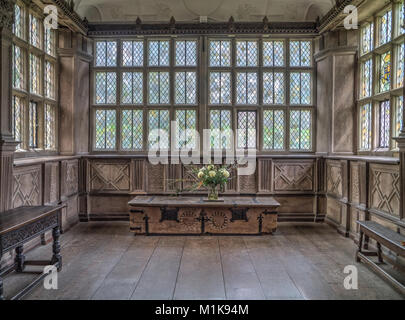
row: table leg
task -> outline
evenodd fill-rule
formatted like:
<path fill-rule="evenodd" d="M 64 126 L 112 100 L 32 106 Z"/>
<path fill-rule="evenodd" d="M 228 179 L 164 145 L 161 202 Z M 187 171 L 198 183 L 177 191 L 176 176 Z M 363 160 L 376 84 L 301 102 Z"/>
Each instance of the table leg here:
<path fill-rule="evenodd" d="M 364 234 L 361 230 L 360 232 L 359 241 L 358 245 L 358 249 L 356 255 L 356 261 L 359 262 L 361 261 L 358 255 L 359 252 L 360 254 L 362 250 L 363 240 L 363 236 Z"/>
<path fill-rule="evenodd" d="M 59 239 L 60 235 L 60 227 L 58 226 L 54 228 L 52 232 L 53 238 L 53 254 L 52 258 L 51 263 L 52 264 L 58 263 L 57 270 L 60 271 L 62 270 L 62 257 L 60 254 L 60 243 Z"/>
<path fill-rule="evenodd" d="M 23 272 L 25 267 L 24 262 L 25 264 L 25 257 L 23 253 L 23 245 L 19 246 L 15 249 L 16 255 L 15 259 L 16 267 L 16 271 L 19 272 Z"/>
<path fill-rule="evenodd" d="M 1 273 L 0 274 L 0 300 L 4 300 L 3 291 L 3 279 Z M 2 250 L 0 246 L 0 272 L 1 270 L 1 266 L 2 254 Z"/>
<path fill-rule="evenodd" d="M 382 252 L 381 245 L 378 241 L 377 243 L 377 249 L 378 259 L 379 263 L 383 263 Z"/>

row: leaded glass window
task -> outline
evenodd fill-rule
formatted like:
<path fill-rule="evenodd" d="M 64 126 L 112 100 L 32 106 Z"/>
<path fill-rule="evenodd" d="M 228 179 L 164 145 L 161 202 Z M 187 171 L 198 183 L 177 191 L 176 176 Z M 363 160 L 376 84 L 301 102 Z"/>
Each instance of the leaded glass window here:
<path fill-rule="evenodd" d="M 284 65 L 284 55 L 285 57 L 284 48 L 284 41 L 279 41 L 273 40 L 275 41 L 263 41 L 263 66 L 268 67 L 283 67 Z"/>
<path fill-rule="evenodd" d="M 290 103 L 296 105 L 302 104 L 303 105 L 311 105 L 311 89 L 312 85 L 311 80 L 311 72 L 292 72 L 290 75 Z"/>
<path fill-rule="evenodd" d="M 30 92 L 39 95 L 41 94 L 40 90 L 41 80 L 40 76 L 41 72 L 41 59 L 37 56 L 31 53 L 30 54 Z"/>
<path fill-rule="evenodd" d="M 50 55 L 53 56 L 55 56 L 55 51 L 56 51 L 55 47 L 56 43 L 56 38 L 55 40 L 56 35 L 54 30 L 50 28 L 45 28 L 45 52 Z"/>
<path fill-rule="evenodd" d="M 165 109 L 159 109 L 155 110 L 149 110 L 148 122 L 149 126 L 149 133 L 148 140 L 149 148 L 154 150 L 163 149 L 168 149 L 170 146 L 170 114 L 169 110 Z"/>
<path fill-rule="evenodd" d="M 236 42 L 236 66 L 241 67 L 254 67 L 258 65 L 258 42 L 256 41 L 245 41 L 239 40 L 237 41 Z"/>
<path fill-rule="evenodd" d="M 112 67 L 117 65 L 117 42 L 115 41 L 98 41 L 96 42 L 96 46 L 95 65 L 98 67 L 102 66 L 107 67 Z"/>
<path fill-rule="evenodd" d="M 369 103 L 361 106 L 360 107 L 360 149 L 363 150 L 370 150 L 371 148 L 371 133 L 372 135 L 371 128 L 371 104 Z"/>
<path fill-rule="evenodd" d="M 231 104 L 231 72 L 210 72 L 209 85 L 210 100 L 210 104 Z"/>
<path fill-rule="evenodd" d="M 285 121 L 285 115 L 283 110 L 263 110 L 263 149 L 268 150 L 284 150 L 284 143 Z"/>
<path fill-rule="evenodd" d="M 382 45 L 389 42 L 391 40 L 392 32 L 392 11 L 391 10 L 387 12 L 383 15 L 383 16 L 379 18 L 379 45 Z"/>
<path fill-rule="evenodd" d="M 116 72 L 96 72 L 95 76 L 96 82 L 96 104 L 116 104 Z"/>
<path fill-rule="evenodd" d="M 389 146 L 390 134 L 390 104 L 389 100 L 387 100 L 380 103 L 379 114 L 379 147 L 382 148 L 388 148 Z"/>
<path fill-rule="evenodd" d="M 182 149 L 196 149 L 196 137 L 197 139 L 196 132 L 197 126 L 196 122 L 197 122 L 196 110 L 185 109 L 183 110 L 176 110 L 176 130 L 177 148 Z"/>
<path fill-rule="evenodd" d="M 237 116 L 237 147 L 240 149 L 256 148 L 256 111 L 238 111 Z"/>
<path fill-rule="evenodd" d="M 404 1 L 402 1 L 399 6 L 398 14 L 399 14 L 398 20 L 399 22 L 399 34 L 401 34 L 405 33 L 404 18 L 405 12 L 405 8 Z"/>
<path fill-rule="evenodd" d="M 12 118 L 14 120 L 12 121 L 13 125 L 12 130 L 13 136 L 15 140 L 21 142 L 17 145 L 17 149 L 21 149 L 24 143 L 24 105 L 23 100 L 21 97 L 17 96 L 13 96 Z"/>
<path fill-rule="evenodd" d="M 396 107 L 395 126 L 395 131 L 397 137 L 400 133 L 402 129 L 403 123 L 403 96 L 400 96 L 396 98 Z"/>
<path fill-rule="evenodd" d="M 114 150 L 116 143 L 116 111 L 109 109 L 103 109 L 101 110 L 96 110 L 95 113 L 95 148 L 101 150 Z"/>
<path fill-rule="evenodd" d="M 256 72 L 238 72 L 236 76 L 236 103 L 241 105 L 246 104 L 257 104 L 258 98 L 258 81 Z"/>
<path fill-rule="evenodd" d="M 193 40 L 176 40 L 175 45 L 175 65 L 178 66 L 182 66 L 193 67 L 197 66 L 197 41 Z"/>
<path fill-rule="evenodd" d="M 37 102 L 30 101 L 29 106 L 29 147 L 33 149 L 38 147 L 38 130 L 39 126 L 38 115 L 38 106 Z"/>
<path fill-rule="evenodd" d="M 397 46 L 397 53 L 396 58 L 397 56 L 396 69 L 396 84 L 397 88 L 402 87 L 404 83 L 404 50 L 405 46 L 403 42 L 401 45 Z"/>
<path fill-rule="evenodd" d="M 380 80 L 380 92 L 390 91 L 391 79 L 391 52 L 389 51 L 380 56 L 380 76 L 379 74 Z"/>
<path fill-rule="evenodd" d="M 372 94 L 372 84 L 373 74 L 372 59 L 370 59 L 363 62 L 362 61 L 361 68 L 361 82 L 360 95 L 362 98 L 371 96 Z"/>
<path fill-rule="evenodd" d="M 45 134 L 44 145 L 45 149 L 52 150 L 56 149 L 56 115 L 55 108 L 54 106 L 49 104 L 45 104 L 44 117 L 45 128 L 44 133 Z"/>
<path fill-rule="evenodd" d="M 231 65 L 231 41 L 227 40 L 211 40 L 210 42 L 209 53 L 209 63 L 210 67 L 230 67 Z"/>
<path fill-rule="evenodd" d="M 149 72 L 148 83 L 148 94 L 149 104 L 170 104 L 170 87 L 169 72 Z"/>
<path fill-rule="evenodd" d="M 366 25 L 361 28 L 361 54 L 365 54 L 373 50 L 374 44 L 374 25 L 375 24 L 371 23 Z"/>
<path fill-rule="evenodd" d="M 312 148 L 311 135 L 312 120 L 311 115 L 311 111 L 307 110 L 290 110 L 290 150 L 309 150 Z"/>
<path fill-rule="evenodd" d="M 142 67 L 143 65 L 144 56 L 143 47 L 143 41 L 123 41 L 122 44 L 122 65 L 125 67 Z"/>
<path fill-rule="evenodd" d="M 230 149 L 233 143 L 232 138 L 232 131 L 231 114 L 231 110 L 210 110 L 210 140 L 211 148 L 218 150 L 219 149 Z"/>
<path fill-rule="evenodd" d="M 311 65 L 311 58 L 312 60 L 311 51 L 311 41 L 290 41 L 290 66 L 293 67 L 310 67 Z"/>
<path fill-rule="evenodd" d="M 41 48 L 41 26 L 40 21 L 35 15 L 31 14 L 29 14 L 29 34 L 30 44 L 38 48 Z"/>
<path fill-rule="evenodd" d="M 196 86 L 197 88 L 196 81 L 196 72 L 175 72 L 175 104 L 191 105 L 197 103 Z"/>
<path fill-rule="evenodd" d="M 167 40 L 151 40 L 148 44 L 148 60 L 149 66 L 169 66 L 170 62 L 170 42 Z"/>
<path fill-rule="evenodd" d="M 137 109 L 132 110 L 121 110 L 121 148 L 124 150 L 142 150 L 143 146 L 143 110 Z"/>
<path fill-rule="evenodd" d="M 13 31 L 14 35 L 20 38 L 24 38 L 25 32 L 24 33 L 25 23 L 25 18 L 24 9 L 20 6 L 17 4 L 15 4 L 14 9 L 14 18 Z"/>
<path fill-rule="evenodd" d="M 54 86 L 55 80 L 55 68 L 54 64 L 46 60 L 45 65 L 45 95 L 46 97 L 51 99 L 55 99 L 55 90 Z"/>
<path fill-rule="evenodd" d="M 285 87 L 284 72 L 263 72 L 263 104 L 269 105 L 274 104 L 285 104 Z"/>
<path fill-rule="evenodd" d="M 138 105 L 143 104 L 143 72 L 122 72 L 121 97 L 121 103 L 126 104 L 134 104 Z"/>
<path fill-rule="evenodd" d="M 17 89 L 23 89 L 25 88 L 24 77 L 24 54 L 23 49 L 22 49 L 18 46 L 14 44 L 13 45 L 13 64 L 12 68 L 13 72 L 12 74 L 13 80 L 13 87 Z"/>

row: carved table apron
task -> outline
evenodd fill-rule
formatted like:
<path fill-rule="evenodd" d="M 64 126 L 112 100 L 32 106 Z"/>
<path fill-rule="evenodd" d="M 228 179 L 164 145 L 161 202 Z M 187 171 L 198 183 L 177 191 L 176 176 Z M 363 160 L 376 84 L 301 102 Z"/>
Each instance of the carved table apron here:
<path fill-rule="evenodd" d="M 130 230 L 136 234 L 156 235 L 161 234 L 188 234 L 192 235 L 201 234 L 219 234 L 250 235 L 271 234 L 277 229 L 277 210 L 280 204 L 271 197 L 224 197 L 224 202 L 204 202 L 204 197 L 186 196 L 177 197 L 173 196 L 138 196 L 129 202 Z"/>
<path fill-rule="evenodd" d="M 3 293 L 3 282 L 2 277 L 6 274 L 13 270 L 17 272 L 23 272 L 26 265 L 37 265 L 41 266 L 52 265 L 56 267 L 59 272 L 62 267 L 62 258 L 60 254 L 60 245 L 59 241 L 61 222 L 61 210 L 63 206 L 24 206 L 0 213 L 0 259 L 5 252 L 15 249 L 16 255 L 14 264 L 12 266 L 2 270 L 0 265 L 0 300 L 4 300 Z M 36 237 L 39 237 L 49 230 L 52 230 L 53 240 L 53 254 L 51 260 L 47 261 L 25 261 L 25 257 L 23 253 L 23 244 L 31 240 Z M 20 299 L 44 278 L 47 274 L 40 272 L 40 275 L 29 285 L 22 290 L 11 299 Z"/>

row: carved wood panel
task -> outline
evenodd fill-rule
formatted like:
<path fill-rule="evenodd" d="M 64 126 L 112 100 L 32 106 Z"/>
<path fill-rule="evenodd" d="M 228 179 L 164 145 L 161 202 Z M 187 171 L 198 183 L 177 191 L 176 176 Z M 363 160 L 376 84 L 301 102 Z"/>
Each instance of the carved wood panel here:
<path fill-rule="evenodd" d="M 78 184 L 79 164 L 77 158 L 72 160 L 65 160 L 61 162 L 61 195 L 64 197 L 68 197 L 74 194 L 78 193 Z"/>
<path fill-rule="evenodd" d="M 393 165 L 371 164 L 370 167 L 370 207 L 393 215 L 399 217 L 400 203 L 400 183 L 399 166 Z"/>
<path fill-rule="evenodd" d="M 130 161 L 122 161 L 116 160 L 114 161 L 94 161 L 90 162 L 90 179 L 89 183 L 90 187 L 90 191 L 94 191 L 101 192 L 99 191 L 112 192 L 121 192 L 130 191 Z"/>
<path fill-rule="evenodd" d="M 41 165 L 36 165 L 32 166 L 22 167 L 15 168 L 14 172 L 13 191 L 13 208 L 28 205 L 40 205 L 42 201 L 42 188 L 41 169 Z"/>
<path fill-rule="evenodd" d="M 272 167 L 272 161 L 268 159 L 262 159 L 264 160 L 259 160 L 258 165 L 258 171 L 259 187 L 259 191 L 266 192 L 271 192 L 272 180 L 271 182 L 272 175 L 271 177 Z"/>
<path fill-rule="evenodd" d="M 133 190 L 136 191 L 145 191 L 145 185 L 144 187 L 145 178 L 144 180 L 145 172 L 145 164 L 143 159 L 138 160 L 138 159 L 134 160 L 133 161 Z"/>
<path fill-rule="evenodd" d="M 337 197 L 342 198 L 343 196 L 343 169 L 342 164 L 340 161 L 328 160 L 327 163 L 327 192 Z"/>
<path fill-rule="evenodd" d="M 358 163 L 352 162 L 350 165 L 350 169 L 351 193 L 351 201 L 354 203 L 359 204 L 360 202 L 360 168 Z"/>
<path fill-rule="evenodd" d="M 50 163 L 45 163 L 44 170 L 45 168 L 44 179 L 44 202 L 45 204 L 58 202 L 59 198 L 59 162 L 48 162 Z"/>
<path fill-rule="evenodd" d="M 147 178 L 148 176 L 147 185 L 147 190 L 149 193 L 162 192 L 164 191 L 164 179 L 165 175 L 164 171 L 165 165 L 161 164 L 154 165 L 149 162 L 147 162 L 147 171 L 148 173 Z"/>
<path fill-rule="evenodd" d="M 274 161 L 273 167 L 274 185 L 274 191 L 312 191 L 314 187 L 314 161 Z"/>

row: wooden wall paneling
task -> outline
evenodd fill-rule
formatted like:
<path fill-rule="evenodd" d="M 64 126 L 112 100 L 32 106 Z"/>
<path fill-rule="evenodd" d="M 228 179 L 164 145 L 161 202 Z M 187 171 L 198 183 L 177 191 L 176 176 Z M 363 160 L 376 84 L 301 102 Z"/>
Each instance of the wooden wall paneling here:
<path fill-rule="evenodd" d="M 147 170 L 145 170 L 145 160 L 143 159 L 133 159 L 131 162 L 131 170 L 132 174 L 131 176 L 132 186 L 131 191 L 137 193 L 146 193 L 145 182 L 147 179 L 146 174 L 147 176 Z"/>
<path fill-rule="evenodd" d="M 126 160 L 95 160 L 90 162 L 90 185 L 89 185 L 91 193 L 127 193 L 131 191 L 130 165 L 130 161 Z"/>
<path fill-rule="evenodd" d="M 273 160 L 273 187 L 274 193 L 297 192 L 315 192 L 315 162 L 312 160 L 289 160 Z"/>
<path fill-rule="evenodd" d="M 263 193 L 271 193 L 272 191 L 272 159 L 259 159 L 258 162 L 258 192 Z"/>
<path fill-rule="evenodd" d="M 42 196 L 43 192 L 42 187 L 42 167 L 39 163 L 38 165 L 34 165 L 18 167 L 14 169 L 13 176 L 13 196 L 12 203 L 14 208 L 26 205 L 42 205 Z"/>
<path fill-rule="evenodd" d="M 57 204 L 60 200 L 60 161 L 56 162 L 50 162 L 44 163 L 44 173 L 43 177 L 44 185 L 44 204 Z"/>

